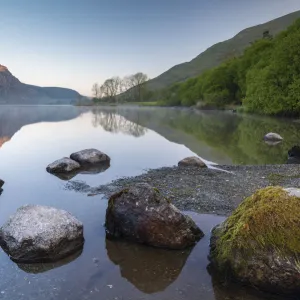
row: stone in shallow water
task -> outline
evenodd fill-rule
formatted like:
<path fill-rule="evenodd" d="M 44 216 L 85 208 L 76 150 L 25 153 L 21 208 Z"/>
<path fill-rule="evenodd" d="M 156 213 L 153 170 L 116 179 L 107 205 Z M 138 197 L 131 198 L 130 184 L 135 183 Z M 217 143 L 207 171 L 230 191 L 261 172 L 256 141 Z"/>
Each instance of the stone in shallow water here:
<path fill-rule="evenodd" d="M 47 169 L 46 167 L 47 172 L 56 174 L 57 173 L 70 173 L 74 172 L 79 169 L 80 169 L 80 167 L 79 163 L 69 158 L 66 157 L 55 161 L 47 166 Z"/>
<path fill-rule="evenodd" d="M 208 166 L 198 157 L 194 156 L 195 157 L 189 157 L 185 158 L 182 160 L 178 162 L 178 166 L 183 166 L 181 167 L 190 166 L 204 168 Z"/>
<path fill-rule="evenodd" d="M 192 246 L 204 236 L 203 233 L 189 216 L 185 215 L 180 211 L 165 198 L 161 195 L 159 191 L 147 184 L 140 183 L 113 195 L 110 197 L 106 214 L 106 228 L 108 237 L 124 238 L 133 241 L 157 247 L 173 249 L 183 249 Z"/>
<path fill-rule="evenodd" d="M 83 224 L 68 212 L 51 207 L 36 205 L 28 205 L 20 208 L 17 211 L 0 229 L 0 245 L 13 261 L 23 263 L 53 262 L 66 257 L 82 249 L 84 241 L 83 234 Z"/>
<path fill-rule="evenodd" d="M 1 179 L 0 180 L 0 189 L 1 189 L 5 182 Z"/>
<path fill-rule="evenodd" d="M 227 220 L 212 231 L 211 246 L 211 260 L 219 274 L 223 274 L 228 278 L 232 277 L 238 281 L 258 288 L 269 292 L 298 295 L 300 294 L 300 269 L 299 265 L 300 249 L 300 206 L 299 189 L 284 189 L 280 187 L 270 187 L 259 190 L 253 195 L 244 200 Z"/>
<path fill-rule="evenodd" d="M 267 141 L 271 142 L 282 141 L 283 139 L 280 135 L 276 133 L 271 132 L 269 133 L 264 136 L 264 140 Z"/>
<path fill-rule="evenodd" d="M 110 161 L 110 157 L 104 153 L 96 149 L 86 149 L 81 151 L 73 153 L 70 156 L 71 159 L 76 161 L 77 162 L 81 165 L 90 164 L 109 163 Z"/>

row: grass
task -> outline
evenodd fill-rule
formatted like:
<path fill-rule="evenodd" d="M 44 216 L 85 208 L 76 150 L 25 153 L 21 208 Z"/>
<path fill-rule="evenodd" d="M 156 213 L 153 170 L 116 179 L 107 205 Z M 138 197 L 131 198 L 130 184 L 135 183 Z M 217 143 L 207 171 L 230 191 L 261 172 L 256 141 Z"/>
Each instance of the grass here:
<path fill-rule="evenodd" d="M 119 105 L 131 105 L 146 106 L 158 106 L 158 102 L 154 101 L 152 102 L 126 102 Z"/>
<path fill-rule="evenodd" d="M 226 268 L 227 264 L 235 265 L 235 253 L 240 253 L 245 260 L 264 251 L 275 251 L 279 256 L 283 256 L 299 258 L 300 252 L 300 199 L 296 197 L 290 196 L 280 187 L 267 187 L 267 188 L 259 190 L 253 195 L 245 199 L 229 218 L 225 221 L 224 226 L 220 229 L 216 229 L 215 233 L 218 238 L 216 243 L 216 247 L 213 251 L 212 255 L 216 262 L 221 268 Z"/>

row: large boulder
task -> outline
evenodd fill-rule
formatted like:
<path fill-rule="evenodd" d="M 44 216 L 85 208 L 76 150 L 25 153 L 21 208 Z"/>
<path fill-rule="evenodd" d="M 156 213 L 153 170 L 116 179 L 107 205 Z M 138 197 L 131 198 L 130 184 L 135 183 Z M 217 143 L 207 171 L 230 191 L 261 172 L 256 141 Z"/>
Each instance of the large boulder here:
<path fill-rule="evenodd" d="M 66 211 L 50 207 L 37 205 L 29 205 L 19 208 L 17 211 L 0 229 L 0 244 L 3 249 L 10 257 L 14 261 L 18 263 L 23 263 L 54 262 L 66 257 L 79 251 L 83 246 L 84 241 L 83 234 L 83 225 L 76 218 Z"/>
<path fill-rule="evenodd" d="M 94 164 L 105 163 L 109 163 L 110 161 L 110 157 L 104 153 L 98 150 L 94 149 L 86 149 L 81 151 L 73 153 L 70 156 L 71 159 L 77 162 L 81 165 Z"/>
<path fill-rule="evenodd" d="M 283 139 L 280 135 L 276 133 L 271 132 L 269 133 L 264 136 L 264 140 L 268 142 L 279 142 L 283 140 Z"/>
<path fill-rule="evenodd" d="M 71 173 L 75 172 L 80 169 L 80 167 L 79 163 L 69 158 L 65 157 L 64 158 L 57 160 L 47 166 L 46 171 L 53 174 L 60 174 Z"/>
<path fill-rule="evenodd" d="M 183 167 L 189 166 L 196 167 L 204 168 L 208 166 L 198 157 L 194 156 L 195 157 L 189 157 L 185 158 L 182 160 L 178 162 L 178 166 Z"/>
<path fill-rule="evenodd" d="M 285 190 L 280 187 L 269 187 L 258 191 L 253 195 L 243 201 L 230 217 L 223 223 L 215 228 L 212 233 L 211 244 L 211 253 L 210 257 L 213 265 L 219 273 L 226 275 L 226 278 L 232 278 L 245 284 L 251 285 L 263 290 L 279 293 L 295 294 L 299 295 L 300 291 L 300 269 L 299 265 L 300 251 L 300 204 L 299 189 L 291 189 Z"/>
<path fill-rule="evenodd" d="M 181 212 L 165 198 L 161 194 L 157 189 L 147 184 L 136 184 L 136 185 L 115 194 L 110 197 L 106 214 L 106 228 L 108 237 L 124 238 L 136 242 L 158 247 L 173 249 L 183 249 L 193 245 L 203 237 L 203 233 L 189 216 L 185 215 Z"/>

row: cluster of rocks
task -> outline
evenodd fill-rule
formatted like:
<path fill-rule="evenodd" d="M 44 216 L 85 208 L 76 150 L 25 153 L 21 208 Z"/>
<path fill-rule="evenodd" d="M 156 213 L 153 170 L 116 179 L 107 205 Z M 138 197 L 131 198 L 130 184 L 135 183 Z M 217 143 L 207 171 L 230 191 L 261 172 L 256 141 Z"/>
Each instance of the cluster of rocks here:
<path fill-rule="evenodd" d="M 110 167 L 110 157 L 104 153 L 98 150 L 94 149 L 86 149 L 81 151 L 73 153 L 69 157 L 65 157 L 55 161 L 47 166 L 46 170 L 50 173 L 55 175 L 61 179 L 65 180 L 69 180 L 75 176 L 79 173 L 91 173 L 95 174 L 98 173 L 103 172 Z"/>

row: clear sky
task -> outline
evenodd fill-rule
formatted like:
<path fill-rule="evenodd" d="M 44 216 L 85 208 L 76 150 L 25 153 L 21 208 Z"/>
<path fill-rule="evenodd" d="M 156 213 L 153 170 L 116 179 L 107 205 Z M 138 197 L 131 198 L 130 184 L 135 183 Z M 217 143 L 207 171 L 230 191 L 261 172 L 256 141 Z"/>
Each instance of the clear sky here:
<path fill-rule="evenodd" d="M 247 27 L 262 23 L 300 9 L 300 0 L 0 0 L 0 64 L 6 65 L 13 74 L 23 82 L 43 86 L 57 86 L 73 88 L 86 96 L 90 94 L 91 87 L 94 82 L 103 82 L 106 78 L 117 75 L 122 76 L 142 71 L 152 78 L 160 74 L 176 64 L 190 60 L 213 44 L 228 39 Z"/>

